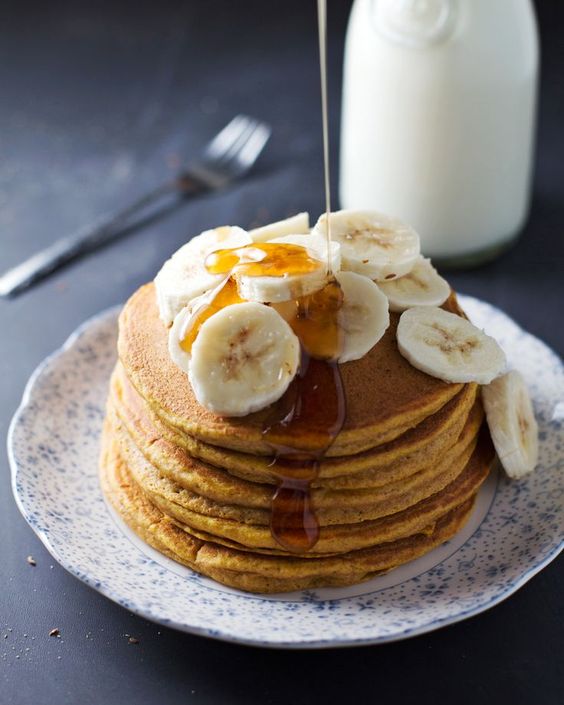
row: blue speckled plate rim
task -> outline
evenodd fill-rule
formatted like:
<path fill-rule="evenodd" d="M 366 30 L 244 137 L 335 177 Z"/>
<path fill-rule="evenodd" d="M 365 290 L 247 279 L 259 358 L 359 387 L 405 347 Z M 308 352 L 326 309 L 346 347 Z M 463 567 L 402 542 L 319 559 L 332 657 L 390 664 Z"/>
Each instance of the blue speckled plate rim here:
<path fill-rule="evenodd" d="M 509 587 L 494 596 L 458 613 L 412 628 L 405 629 L 394 634 L 373 638 L 348 639 L 341 641 L 336 639 L 301 641 L 264 641 L 245 638 L 219 630 L 193 626 L 175 620 L 163 619 L 147 610 L 137 606 L 131 601 L 117 594 L 109 587 L 98 583 L 74 567 L 72 563 L 61 557 L 54 546 L 50 543 L 48 535 L 33 522 L 17 491 L 16 481 L 18 468 L 12 445 L 12 438 L 20 420 L 29 404 L 33 388 L 46 369 L 63 353 L 77 342 L 92 324 L 102 319 L 116 317 L 123 305 L 116 305 L 102 311 L 87 319 L 69 336 L 65 342 L 38 365 L 28 380 L 20 403 L 10 423 L 7 436 L 7 450 L 11 473 L 12 491 L 19 511 L 53 558 L 72 575 L 91 588 L 133 613 L 163 626 L 196 635 L 232 643 L 263 648 L 284 649 L 306 649 L 339 648 L 373 645 L 397 641 L 431 632 L 479 614 L 495 606 L 513 594 L 557 557 L 564 548 L 564 538 L 558 545 L 554 546 Z M 509 316 L 496 307 L 475 297 L 459 295 L 461 299 L 472 300 L 506 316 L 519 332 L 531 336 L 558 365 L 562 365 L 560 358 L 548 345 L 523 329 Z M 250 600 L 261 600 L 265 598 L 242 593 L 238 596 Z M 108 514 L 109 520 L 114 519 Z"/>

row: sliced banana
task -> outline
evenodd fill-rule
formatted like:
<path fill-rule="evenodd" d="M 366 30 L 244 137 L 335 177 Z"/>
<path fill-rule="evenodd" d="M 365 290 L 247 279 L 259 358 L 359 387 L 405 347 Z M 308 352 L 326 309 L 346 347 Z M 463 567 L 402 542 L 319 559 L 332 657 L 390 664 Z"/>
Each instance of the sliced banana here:
<path fill-rule="evenodd" d="M 353 272 L 338 272 L 335 276 L 343 291 L 343 303 L 340 313 L 340 323 L 344 332 L 344 347 L 338 361 L 342 363 L 362 358 L 382 337 L 389 325 L 388 300 L 373 281 L 363 276 Z"/>
<path fill-rule="evenodd" d="M 436 307 L 425 306 L 411 308 L 401 315 L 397 330 L 397 342 L 400 353 L 416 368 L 446 382 L 488 384 L 501 373 L 505 365 L 505 355 L 495 340 L 465 319 Z"/>
<path fill-rule="evenodd" d="M 504 470 L 510 478 L 519 479 L 534 470 L 538 460 L 538 428 L 529 394 L 523 378 L 519 372 L 511 371 L 482 388 L 482 397 L 492 440 Z"/>
<path fill-rule="evenodd" d="M 304 248 L 308 255 L 319 264 L 313 271 L 294 275 L 286 273 L 280 276 L 250 276 L 241 271 L 234 270 L 234 275 L 237 281 L 240 295 L 244 300 L 266 303 L 276 303 L 295 299 L 312 293 L 322 288 L 327 280 L 327 245 L 325 237 L 296 234 L 275 238 L 269 242 L 273 244 L 283 244 L 296 245 Z M 331 267 L 333 272 L 340 270 L 340 247 L 338 243 L 331 242 Z"/>
<path fill-rule="evenodd" d="M 199 315 L 202 310 L 212 304 L 221 290 L 225 287 L 227 280 L 224 280 L 215 288 L 191 300 L 175 317 L 172 326 L 169 331 L 168 340 L 168 347 L 171 358 L 179 368 L 188 373 L 191 355 L 183 344 L 188 332 Z"/>
<path fill-rule="evenodd" d="M 241 247 L 252 243 L 250 235 L 241 228 L 234 226 L 223 226 L 202 233 L 191 240 L 174 253 L 170 259 L 166 261 L 155 278 L 156 293 L 160 317 L 167 326 L 171 324 L 178 313 L 193 299 L 212 289 L 225 279 L 225 275 L 210 274 L 205 267 L 205 257 L 215 250 Z"/>
<path fill-rule="evenodd" d="M 219 415 L 228 416 L 243 416 L 266 407 L 282 396 L 297 373 L 300 356 L 300 345 L 297 337 L 283 318 L 272 308 L 256 302 L 229 305 L 213 315 L 203 324 L 193 345 L 189 368 L 189 379 L 198 402 L 207 409 Z"/>
<path fill-rule="evenodd" d="M 249 233 L 253 241 L 257 243 L 270 241 L 274 238 L 295 234 L 308 234 L 310 230 L 309 221 L 309 213 L 303 212 L 283 220 L 268 224 L 264 226 L 250 230 Z"/>
<path fill-rule="evenodd" d="M 420 254 L 420 244 L 418 235 L 413 228 L 399 220 L 373 211 L 342 210 L 330 214 L 330 233 L 333 240 L 341 244 L 342 269 L 353 271 L 380 282 L 397 278 L 407 274 L 415 264 Z M 327 227 L 327 214 L 322 214 L 311 233 L 325 237 Z"/>
<path fill-rule="evenodd" d="M 181 343 L 184 338 L 192 320 L 196 309 L 205 304 L 204 299 L 208 298 L 209 294 L 205 294 L 194 299 L 175 316 L 172 326 L 169 331 L 168 338 L 168 348 L 171 359 L 184 372 L 188 373 L 191 354 L 182 347 Z"/>
<path fill-rule="evenodd" d="M 402 312 L 414 306 L 441 306 L 448 298 L 451 290 L 449 284 L 441 277 L 428 259 L 419 257 L 411 271 L 399 278 L 385 282 L 379 282 L 380 288 L 388 298 L 390 311 L 395 312 Z"/>

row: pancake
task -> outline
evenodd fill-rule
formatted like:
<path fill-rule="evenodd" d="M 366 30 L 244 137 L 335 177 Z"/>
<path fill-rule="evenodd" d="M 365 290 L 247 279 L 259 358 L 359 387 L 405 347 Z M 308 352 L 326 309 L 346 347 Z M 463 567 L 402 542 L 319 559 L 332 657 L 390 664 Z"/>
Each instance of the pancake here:
<path fill-rule="evenodd" d="M 358 583 L 418 557 L 453 536 L 468 518 L 476 495 L 494 460 L 493 446 L 483 423 L 484 416 L 478 384 L 448 384 L 415 369 L 398 351 L 396 337 L 399 314 L 390 313 L 390 326 L 382 338 L 362 359 L 340 365 L 347 406 L 344 425 L 319 463 L 318 472 L 308 491 L 320 534 L 311 549 L 295 554 L 282 546 L 271 531 L 273 496 L 280 482 L 281 464 L 274 465 L 273 450 L 262 433 L 272 408 L 238 418 L 218 417 L 197 403 L 186 374 L 172 362 L 168 349 L 168 330 L 159 319 L 153 283 L 140 288 L 128 301 L 119 318 L 118 360 L 112 376 L 102 441 L 100 467 L 102 488 L 119 514 L 139 536 L 167 556 L 227 585 L 254 592 L 274 592 Z M 301 516 L 285 513 L 284 518 L 289 534 L 302 535 Z M 443 307 L 463 316 L 453 293 Z"/>
<path fill-rule="evenodd" d="M 216 540 L 226 539 L 230 542 L 254 549 L 268 549 L 276 551 L 280 549 L 269 528 L 269 511 L 232 505 L 221 505 L 184 490 L 160 475 L 135 447 L 131 447 L 124 453 L 119 450 L 108 422 L 104 433 L 114 446 L 115 450 L 126 463 L 132 479 L 154 505 L 167 515 L 187 526 L 186 530 L 194 534 L 213 535 Z M 404 502 L 408 508 L 377 519 L 350 523 L 321 525 L 319 539 L 315 546 L 315 553 L 333 553 L 355 550 L 386 541 L 395 540 L 422 530 L 445 513 L 472 496 L 486 477 L 493 457 L 490 440 L 484 434 L 476 448 L 470 448 L 460 457 L 460 464 L 451 469 L 455 478 L 440 491 L 414 504 L 412 499 Z M 316 555 L 310 552 L 308 556 Z"/>
<path fill-rule="evenodd" d="M 468 421 L 468 416 L 475 403 L 478 385 L 466 385 L 459 393 L 436 413 L 426 418 L 419 424 L 390 442 L 355 455 L 325 458 L 320 462 L 318 479 L 313 483 L 313 487 L 337 488 L 371 488 L 401 479 L 419 471 L 433 460 L 447 455 Z M 157 463 L 166 474 L 168 465 L 191 472 L 198 468 L 198 460 L 203 460 L 206 471 L 211 464 L 246 480 L 276 484 L 278 479 L 272 468 L 272 457 L 258 456 L 213 446 L 171 429 L 155 415 L 129 382 L 122 367 L 118 364 L 112 378 L 110 392 L 115 409 L 130 433 L 148 458 L 154 461 L 160 452 L 164 463 Z"/>
<path fill-rule="evenodd" d="M 260 510 L 255 519 L 256 523 L 269 524 L 273 490 L 271 486 L 246 481 L 191 457 L 166 441 L 146 439 L 143 444 L 121 420 L 112 403 L 108 404 L 108 419 L 113 437 L 119 444 L 122 454 L 127 454 L 129 463 L 138 465 L 137 480 L 142 487 L 151 482 L 153 491 L 167 496 L 188 509 L 208 513 L 200 508 L 199 496 L 224 506 L 231 505 Z M 340 490 L 313 488 L 310 493 L 320 525 L 372 519 L 399 510 L 441 489 L 454 478 L 454 473 L 464 466 L 476 443 L 476 436 L 483 418 L 481 407 L 476 405 L 459 437 L 448 452 L 436 458 L 430 458 L 427 467 L 409 477 L 373 488 L 356 490 Z M 144 483 L 139 477 L 141 473 L 147 478 Z"/>
<path fill-rule="evenodd" d="M 263 437 L 263 426 L 270 412 L 268 408 L 241 418 L 224 418 L 211 413 L 197 402 L 186 376 L 171 360 L 167 345 L 168 330 L 159 318 L 154 287 L 152 283 L 140 288 L 127 302 L 120 316 L 118 352 L 128 378 L 155 413 L 165 424 L 206 443 L 255 455 L 270 455 L 272 450 Z M 417 370 L 399 354 L 396 341 L 396 331 L 399 315 L 391 313 L 389 327 L 380 341 L 362 359 L 340 365 L 347 402 L 347 413 L 344 425 L 328 452 L 328 457 L 355 454 L 392 440 L 439 410 L 461 391 L 465 385 L 446 383 Z M 446 306 L 449 310 L 459 311 L 453 294 Z"/>
<path fill-rule="evenodd" d="M 266 556 L 235 549 L 191 536 L 152 504 L 131 478 L 126 464 L 117 451 L 116 445 L 106 431 L 103 437 L 101 460 L 101 481 L 104 492 L 116 510 L 132 529 L 148 543 L 171 558 L 226 585 L 251 592 L 274 593 L 326 586 L 344 586 L 361 582 L 420 556 L 447 540 L 459 530 L 467 519 L 473 506 L 473 495 L 448 511 L 438 520 L 416 533 L 397 541 L 383 543 L 375 547 L 309 560 L 294 557 Z"/>

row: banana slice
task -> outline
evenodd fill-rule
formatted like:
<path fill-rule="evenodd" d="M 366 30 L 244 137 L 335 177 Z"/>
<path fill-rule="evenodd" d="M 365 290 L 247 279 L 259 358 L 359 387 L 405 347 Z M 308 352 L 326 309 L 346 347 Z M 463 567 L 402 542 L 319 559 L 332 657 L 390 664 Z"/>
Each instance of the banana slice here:
<path fill-rule="evenodd" d="M 303 212 L 286 219 L 269 224 L 249 231 L 252 241 L 256 243 L 261 242 L 266 242 L 279 237 L 295 234 L 308 234 L 310 230 L 309 221 L 309 213 Z"/>
<path fill-rule="evenodd" d="M 217 287 L 195 298 L 177 314 L 169 331 L 168 342 L 168 347 L 171 358 L 186 374 L 189 369 L 191 354 L 191 349 L 201 327 L 205 321 L 225 306 L 244 302 L 239 296 L 235 282 L 228 278 L 221 281 Z"/>
<path fill-rule="evenodd" d="M 343 304 L 340 311 L 341 315 L 340 323 L 344 331 L 344 347 L 338 361 L 342 363 L 362 358 L 382 337 L 389 325 L 388 300 L 375 283 L 369 279 L 354 272 L 340 272 L 335 275 L 343 291 Z"/>
<path fill-rule="evenodd" d="M 191 355 L 190 352 L 183 343 L 189 331 L 195 320 L 203 309 L 209 307 L 216 298 L 225 285 L 227 280 L 224 280 L 214 289 L 191 300 L 175 317 L 172 326 L 169 331 L 168 340 L 168 348 L 171 358 L 176 365 L 185 372 L 188 373 Z"/>
<path fill-rule="evenodd" d="M 395 312 L 402 312 L 414 306 L 441 306 L 448 298 L 451 290 L 449 284 L 438 273 L 432 265 L 429 259 L 420 257 L 410 272 L 402 277 L 390 281 L 378 283 L 380 288 L 388 298 L 390 311 Z"/>
<path fill-rule="evenodd" d="M 523 378 L 519 372 L 511 371 L 482 388 L 482 397 L 492 439 L 502 466 L 510 478 L 519 479 L 534 470 L 538 460 L 538 428 L 529 394 Z"/>
<path fill-rule="evenodd" d="M 171 359 L 184 372 L 188 373 L 191 354 L 182 347 L 181 343 L 184 338 L 194 316 L 195 310 L 205 304 L 210 294 L 204 294 L 194 299 L 175 316 L 172 326 L 169 330 L 168 339 L 168 348 Z"/>
<path fill-rule="evenodd" d="M 411 308 L 401 315 L 397 330 L 397 342 L 400 353 L 416 368 L 446 382 L 459 383 L 475 382 L 481 384 L 488 384 L 501 373 L 505 365 L 505 355 L 495 340 L 487 335 L 465 319 L 436 307 L 425 306 Z"/>
<path fill-rule="evenodd" d="M 330 214 L 330 233 L 333 240 L 341 244 L 342 268 L 359 273 L 379 282 L 398 278 L 408 273 L 415 264 L 420 254 L 419 236 L 411 227 L 401 221 L 373 211 L 342 210 Z M 311 233 L 325 237 L 327 226 L 327 216 L 323 213 Z"/>
<path fill-rule="evenodd" d="M 286 273 L 279 276 L 253 276 L 240 272 L 235 269 L 234 273 L 238 286 L 240 295 L 244 300 L 266 303 L 276 303 L 295 299 L 312 293 L 324 287 L 327 280 L 327 245 L 325 237 L 309 235 L 294 234 L 276 238 L 270 241 L 271 244 L 281 244 L 296 245 L 305 249 L 311 260 L 311 271 L 305 271 L 299 274 L 292 274 Z M 339 271 L 341 262 L 339 243 L 331 242 L 331 266 L 333 272 Z"/>
<path fill-rule="evenodd" d="M 252 242 L 250 235 L 241 228 L 234 226 L 223 226 L 204 232 L 193 238 L 178 250 L 165 263 L 155 278 L 157 301 L 161 318 L 167 326 L 171 324 L 178 313 L 193 299 L 214 288 L 225 279 L 225 275 L 210 274 L 206 269 L 204 262 L 207 255 L 218 249 L 242 247 Z"/>
<path fill-rule="evenodd" d="M 266 407 L 282 396 L 297 373 L 300 356 L 300 345 L 297 337 L 283 318 L 272 308 L 256 302 L 229 305 L 213 315 L 203 324 L 193 345 L 189 369 L 189 379 L 196 397 L 200 404 L 216 414 L 226 416 L 243 416 Z"/>

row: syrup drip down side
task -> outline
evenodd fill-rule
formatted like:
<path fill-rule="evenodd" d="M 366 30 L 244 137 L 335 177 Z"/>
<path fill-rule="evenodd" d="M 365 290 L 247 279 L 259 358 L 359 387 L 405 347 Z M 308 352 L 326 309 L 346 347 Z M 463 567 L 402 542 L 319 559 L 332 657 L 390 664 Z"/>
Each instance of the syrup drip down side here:
<path fill-rule="evenodd" d="M 307 551 L 316 544 L 319 534 L 319 527 L 311 500 L 310 485 L 317 477 L 320 461 L 343 426 L 346 415 L 346 403 L 343 385 L 337 361 L 342 351 L 344 337 L 340 317 L 343 301 L 342 289 L 335 279 L 330 279 L 321 289 L 297 299 L 270 304 L 289 325 L 300 341 L 301 353 L 299 371 L 283 396 L 275 403 L 263 429 L 264 438 L 273 449 L 273 470 L 280 480 L 272 501 L 271 532 L 280 545 L 291 551 Z M 221 309 L 244 301 L 237 283 L 241 276 L 296 276 L 318 271 L 323 264 L 311 257 L 303 247 L 286 244 L 266 244 L 216 251 L 206 258 L 206 268 L 212 274 L 225 274 L 228 278 L 209 300 L 195 311 L 181 341 L 182 348 L 189 353 L 202 325 Z"/>

